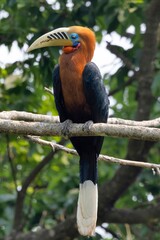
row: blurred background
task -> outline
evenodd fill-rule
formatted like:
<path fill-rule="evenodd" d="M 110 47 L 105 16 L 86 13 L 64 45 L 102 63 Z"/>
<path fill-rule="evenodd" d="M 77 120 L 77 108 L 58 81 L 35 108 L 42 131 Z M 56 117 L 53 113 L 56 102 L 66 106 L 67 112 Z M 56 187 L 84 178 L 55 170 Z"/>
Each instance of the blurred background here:
<path fill-rule="evenodd" d="M 61 52 L 60 48 L 48 48 L 36 50 L 32 53 L 26 53 L 28 46 L 41 35 L 56 28 L 75 25 L 87 26 L 95 32 L 97 41 L 95 53 L 93 60 L 99 67 L 110 99 L 110 117 L 134 120 L 145 120 L 157 118 L 160 114 L 160 36 L 158 12 L 160 8 L 158 1 L 136 0 L 93 0 L 67 0 L 61 1 L 51 0 L 29 1 L 19 0 L 1 0 L 0 6 L 0 111 L 8 111 L 15 110 L 57 116 L 57 112 L 55 108 L 54 97 L 43 89 L 46 87 L 52 90 L 52 72 Z M 78 235 L 73 219 L 76 211 L 79 183 L 79 173 L 78 158 L 63 152 L 53 152 L 48 148 L 28 141 L 21 136 L 0 134 L 0 239 L 9 239 L 5 236 L 10 235 L 11 239 L 32 239 L 33 235 L 38 239 L 48 240 L 53 239 L 86 239 Z M 160 220 L 156 213 L 160 212 L 160 181 L 158 175 L 154 175 L 152 171 L 148 170 L 130 167 L 121 167 L 117 164 L 111 164 L 100 161 L 99 166 L 99 187 L 100 191 L 98 225 L 94 239 L 121 239 L 134 240 L 138 239 L 159 240 Z M 117 138 L 106 137 L 101 153 L 119 158 L 159 163 L 160 157 L 160 144 Z M 48 137 L 42 139 L 53 140 L 66 146 L 72 148 L 71 142 L 58 137 Z M 55 231 L 57 235 L 53 238 L 48 235 L 49 230 Z M 155 206 L 154 212 L 147 212 Z M 144 210 L 138 214 L 135 209 Z M 19 231 L 22 236 L 13 235 Z M 115 216 L 111 213 L 114 208 Z"/>

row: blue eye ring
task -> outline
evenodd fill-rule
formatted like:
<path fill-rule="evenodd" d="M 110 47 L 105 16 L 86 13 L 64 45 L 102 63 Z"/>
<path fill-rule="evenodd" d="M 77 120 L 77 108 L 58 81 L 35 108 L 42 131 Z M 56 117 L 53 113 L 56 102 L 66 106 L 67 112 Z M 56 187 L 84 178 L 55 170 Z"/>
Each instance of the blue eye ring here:
<path fill-rule="evenodd" d="M 76 33 L 72 33 L 70 36 L 71 39 L 74 40 L 78 40 L 79 38 L 78 34 Z"/>

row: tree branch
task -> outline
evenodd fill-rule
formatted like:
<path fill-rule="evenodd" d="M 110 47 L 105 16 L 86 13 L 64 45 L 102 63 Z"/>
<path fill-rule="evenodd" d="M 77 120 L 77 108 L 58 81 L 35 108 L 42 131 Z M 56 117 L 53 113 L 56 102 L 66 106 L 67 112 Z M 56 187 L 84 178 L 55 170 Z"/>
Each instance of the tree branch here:
<path fill-rule="evenodd" d="M 125 66 L 129 68 L 129 69 L 134 71 L 135 73 L 135 67 L 131 61 L 129 61 L 131 60 L 124 55 L 126 54 L 121 53 L 123 52 L 119 50 L 122 49 L 122 48 L 117 45 L 118 46 L 114 45 L 113 45 L 108 42 L 107 43 L 107 48 L 111 53 L 116 55 L 116 57 L 120 58 Z M 124 52 L 126 51 L 124 50 L 123 50 Z"/>
<path fill-rule="evenodd" d="M 100 220 L 103 221 L 101 222 L 106 221 L 106 217 L 107 218 L 107 222 L 122 223 L 135 224 L 139 224 L 141 223 L 146 224 L 152 221 L 153 219 L 159 221 L 158 219 L 160 219 L 160 204 L 156 204 L 158 205 L 151 205 L 148 207 L 144 208 L 126 209 L 111 209 L 108 213 L 108 210 L 105 210 L 104 214 L 104 218 Z M 123 219 L 122 217 L 123 215 Z"/>
<path fill-rule="evenodd" d="M 23 135 L 49 136 L 61 136 L 66 135 L 70 137 L 73 136 L 107 136 L 118 137 L 141 140 L 152 141 L 159 141 L 160 139 L 160 129 L 155 128 L 143 127 L 130 126 L 110 124 L 98 123 L 91 125 L 87 131 L 84 130 L 84 124 L 71 124 L 68 126 L 67 133 L 65 131 L 64 124 L 62 123 L 57 123 L 29 122 L 10 120 L 0 120 L 0 132 L 3 133 L 11 133 Z"/>
<path fill-rule="evenodd" d="M 47 122 L 58 123 L 59 121 L 59 117 L 57 116 L 55 117 L 47 115 L 40 114 L 36 114 L 22 111 L 17 111 L 14 110 L 10 111 L 4 111 L 0 112 L 0 119 L 17 120 L 21 121 L 20 120 L 32 122 Z"/>
<path fill-rule="evenodd" d="M 98 223 L 100 226 L 103 222 L 114 223 L 118 223 L 125 224 L 123 223 L 134 224 L 148 224 L 153 221 L 157 221 L 157 223 L 160 219 L 160 204 L 156 204 L 158 205 L 150 205 L 150 206 L 146 208 L 126 209 L 115 209 L 117 208 L 110 209 L 106 209 L 103 214 L 103 218 L 99 219 Z M 58 240 L 70 240 L 74 239 L 77 235 L 76 217 L 75 216 L 71 216 L 64 221 L 60 223 L 53 229 L 48 230 L 44 229 L 40 229 L 39 231 L 32 233 L 34 232 L 26 233 L 17 233 L 13 234 L 10 236 L 5 238 L 5 240 L 38 240 L 42 238 L 44 240 L 53 240 L 51 239 Z"/>
<path fill-rule="evenodd" d="M 53 96 L 53 91 L 46 87 L 44 87 L 44 90 Z"/>
<path fill-rule="evenodd" d="M 0 112 L 0 119 L 13 120 L 21 120 L 31 122 L 44 122 L 59 123 L 59 116 L 52 116 L 40 114 L 36 114 L 22 111 L 17 111 L 13 110 L 11 111 L 4 111 Z M 108 118 L 108 121 L 106 121 L 110 124 L 120 124 L 132 126 L 141 126 L 156 127 L 160 127 L 160 118 L 157 118 L 152 120 L 142 121 L 138 121 L 128 120 L 117 118 Z"/>
<path fill-rule="evenodd" d="M 137 73 L 136 73 L 126 81 L 123 83 L 121 83 L 121 85 L 112 90 L 110 90 L 108 96 L 112 96 L 121 90 L 130 85 L 135 81 L 137 77 Z"/>
<path fill-rule="evenodd" d="M 102 160 L 107 162 L 110 163 L 117 163 L 121 165 L 130 166 L 134 166 L 144 168 L 155 169 L 155 170 L 160 176 L 160 164 L 156 164 L 148 163 L 144 162 L 136 161 L 125 160 L 108 156 L 104 155 L 99 155 L 99 156 L 98 160 Z M 48 146 L 52 147 L 53 151 L 60 150 L 64 151 L 69 154 L 78 155 L 78 154 L 75 150 L 62 146 L 64 145 L 57 144 L 53 142 L 48 142 L 50 141 L 43 140 L 38 137 L 29 136 L 25 136 L 26 140 L 27 138 L 28 140 L 39 144 Z"/>
<path fill-rule="evenodd" d="M 42 161 L 38 164 L 37 165 L 29 174 L 25 179 L 23 183 L 22 182 L 22 187 L 20 191 L 17 192 L 17 196 L 15 210 L 13 225 L 13 229 L 17 231 L 18 231 L 22 230 L 23 224 L 23 210 L 24 200 L 26 196 L 26 193 L 27 189 L 31 183 L 32 183 L 39 173 L 43 168 L 45 166 L 52 160 L 55 153 L 54 154 L 53 149 L 48 155 L 44 157 Z"/>

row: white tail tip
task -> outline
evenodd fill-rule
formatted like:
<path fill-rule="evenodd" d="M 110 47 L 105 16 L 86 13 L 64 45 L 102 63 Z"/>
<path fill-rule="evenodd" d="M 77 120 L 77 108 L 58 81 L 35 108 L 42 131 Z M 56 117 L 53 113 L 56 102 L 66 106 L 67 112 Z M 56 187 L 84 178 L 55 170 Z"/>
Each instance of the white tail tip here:
<path fill-rule="evenodd" d="M 80 184 L 79 196 L 78 201 L 77 218 L 77 222 L 79 233 L 84 236 L 91 236 L 94 234 L 96 225 L 97 217 L 97 213 L 98 197 L 97 184 L 94 184 L 91 180 L 87 180 L 82 184 Z"/>

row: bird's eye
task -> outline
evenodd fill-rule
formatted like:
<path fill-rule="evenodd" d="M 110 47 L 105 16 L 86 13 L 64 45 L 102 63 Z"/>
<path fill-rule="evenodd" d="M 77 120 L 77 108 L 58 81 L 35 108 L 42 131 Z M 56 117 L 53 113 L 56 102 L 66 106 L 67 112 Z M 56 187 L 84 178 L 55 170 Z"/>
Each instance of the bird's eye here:
<path fill-rule="evenodd" d="M 74 40 L 78 38 L 78 34 L 77 33 L 73 33 L 69 36 L 72 37 L 70 38 Z"/>

